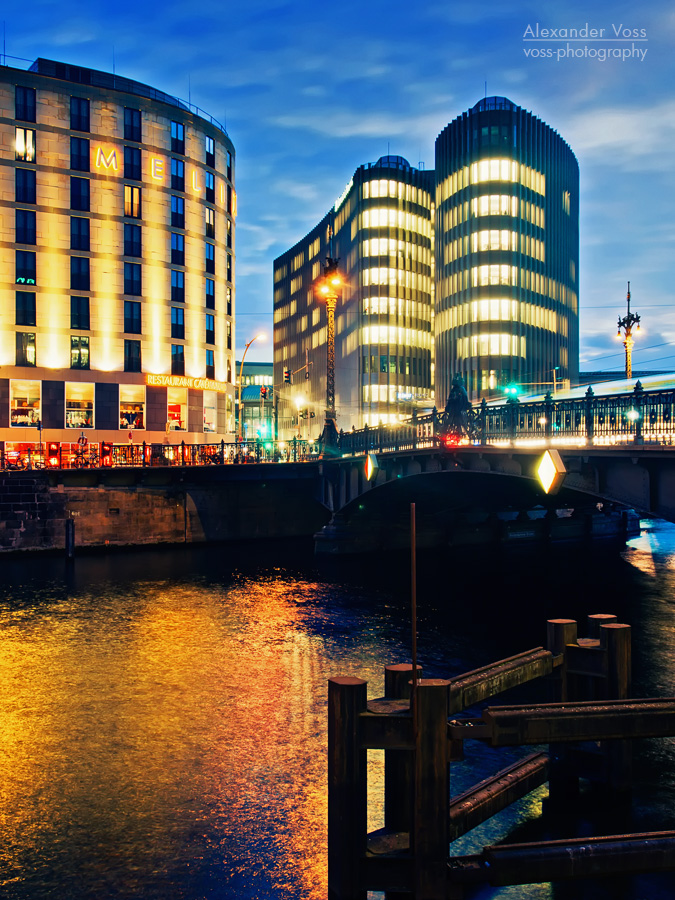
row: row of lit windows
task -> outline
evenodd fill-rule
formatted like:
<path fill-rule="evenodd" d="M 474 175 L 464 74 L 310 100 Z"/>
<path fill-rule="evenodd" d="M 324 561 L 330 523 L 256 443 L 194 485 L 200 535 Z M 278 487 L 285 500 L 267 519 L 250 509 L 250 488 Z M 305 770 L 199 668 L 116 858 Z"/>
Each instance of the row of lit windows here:
<path fill-rule="evenodd" d="M 469 201 L 460 202 L 443 212 L 443 226 L 445 233 L 468 219 L 489 216 L 508 216 L 514 218 L 519 217 L 543 229 L 545 225 L 545 213 L 543 208 L 536 204 L 510 195 L 498 194 L 491 194 L 473 198 Z"/>
<path fill-rule="evenodd" d="M 431 219 L 416 214 L 392 208 L 375 208 L 362 211 L 360 221 L 360 229 L 382 227 L 398 228 L 409 231 L 431 238 L 432 228 Z"/>
<path fill-rule="evenodd" d="M 467 289 L 471 286 L 508 285 L 514 287 L 519 286 L 531 292 L 547 296 L 570 308 L 573 312 L 577 311 L 577 294 L 565 285 L 547 276 L 525 269 L 503 265 L 492 265 L 471 268 L 456 272 L 442 279 L 438 296 L 447 297 Z"/>
<path fill-rule="evenodd" d="M 429 374 L 429 358 L 422 359 L 415 356 L 382 354 L 367 354 L 362 354 L 362 373 L 366 375 L 397 374 L 419 376 Z"/>
<path fill-rule="evenodd" d="M 437 314 L 435 318 L 436 332 L 440 333 L 476 322 L 503 321 L 519 322 L 526 325 L 547 330 L 565 336 L 567 335 L 567 318 L 557 316 L 556 312 L 536 304 L 521 302 L 514 299 L 498 298 L 500 299 L 490 299 L 476 300 L 446 309 Z"/>
<path fill-rule="evenodd" d="M 399 402 L 406 402 L 429 399 L 430 391 L 415 387 L 414 393 L 409 385 L 382 385 L 374 384 L 362 386 L 362 395 L 364 403 L 380 403 L 395 404 Z M 383 423 L 397 421 L 398 417 L 394 415 L 378 415 L 378 420 Z"/>
<path fill-rule="evenodd" d="M 456 339 L 456 353 L 458 358 L 463 359 L 490 356 L 505 356 L 526 358 L 526 339 L 520 336 L 503 333 L 474 335 Z"/>
<path fill-rule="evenodd" d="M 447 177 L 437 188 L 437 197 L 439 203 L 448 199 L 460 190 L 471 185 L 491 181 L 497 181 L 518 183 L 540 194 L 545 196 L 545 175 L 530 167 L 510 159 L 498 158 L 484 160 L 462 167 Z"/>
<path fill-rule="evenodd" d="M 431 350 L 433 341 L 431 332 L 395 326 L 383 325 L 366 325 L 361 328 L 361 344 L 395 344 Z"/>
<path fill-rule="evenodd" d="M 362 301 L 362 310 L 365 315 L 387 315 L 393 318 L 413 317 L 426 321 L 430 320 L 431 308 L 430 304 L 421 303 L 413 300 L 393 297 L 365 297 Z"/>
<path fill-rule="evenodd" d="M 362 199 L 389 197 L 404 201 L 417 203 L 428 208 L 431 203 L 431 198 L 428 192 L 413 185 L 394 180 L 379 179 L 365 182 L 362 187 Z"/>
<path fill-rule="evenodd" d="M 403 287 L 430 293 L 431 289 L 431 280 L 429 275 L 424 275 L 402 269 L 383 267 L 374 267 L 363 270 L 361 274 L 361 284 L 365 287 L 372 285 L 386 285 L 399 288 Z"/>
<path fill-rule="evenodd" d="M 17 85 L 15 91 L 15 119 L 27 122 L 36 122 L 36 89 Z M 86 133 L 91 131 L 90 101 L 86 98 L 78 97 L 70 97 L 70 129 Z M 142 115 L 140 109 L 125 108 L 123 139 L 142 143 Z M 171 142 L 170 147 L 171 151 L 185 156 L 185 127 L 182 122 L 171 121 L 170 126 Z M 215 168 L 215 141 L 211 136 L 204 136 L 205 165 Z M 227 150 L 227 178 L 232 181 L 232 156 Z M 33 129 L 33 139 L 36 134 Z"/>
<path fill-rule="evenodd" d="M 426 265 L 431 265 L 431 251 L 429 247 L 419 245 L 412 242 L 390 238 L 374 238 L 361 241 L 361 254 L 362 258 L 381 256 L 395 257 L 399 260 L 407 260 L 418 261 Z"/>

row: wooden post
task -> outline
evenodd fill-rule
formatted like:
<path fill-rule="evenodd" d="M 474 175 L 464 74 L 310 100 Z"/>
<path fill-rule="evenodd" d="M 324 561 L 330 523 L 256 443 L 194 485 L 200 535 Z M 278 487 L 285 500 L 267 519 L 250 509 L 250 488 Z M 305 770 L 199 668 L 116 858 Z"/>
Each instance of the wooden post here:
<path fill-rule="evenodd" d="M 421 900 L 445 900 L 447 893 L 447 875 L 449 836 L 449 762 L 447 729 L 449 680 L 424 679 L 417 682 L 412 704 L 415 739 L 414 814 L 411 844 L 414 859 L 415 897 Z"/>
<path fill-rule="evenodd" d="M 606 648 L 608 669 L 607 682 L 607 699 L 628 699 L 631 688 L 631 626 L 623 624 L 614 623 L 599 626 L 601 645 Z M 612 796 L 623 795 L 617 799 L 624 799 L 631 789 L 632 761 L 632 749 L 631 742 L 627 740 L 617 740 L 606 743 L 606 768 L 607 786 Z"/>
<path fill-rule="evenodd" d="M 367 681 L 349 676 L 329 679 L 328 709 L 328 900 L 366 900 L 366 891 L 359 888 L 360 859 L 365 855 L 367 819 L 366 751 L 359 748 L 359 715 L 367 709 Z"/>
<path fill-rule="evenodd" d="M 553 695 L 552 702 L 566 702 L 569 698 L 569 684 L 566 659 L 566 645 L 577 643 L 577 621 L 568 619 L 553 619 L 547 621 L 547 648 L 556 656 L 563 655 L 563 663 L 555 669 L 552 678 Z M 554 808 L 564 806 L 568 800 L 578 795 L 579 785 L 578 778 L 571 769 L 569 748 L 563 744 L 550 744 L 549 793 L 547 805 Z"/>
<path fill-rule="evenodd" d="M 608 624 L 616 623 L 618 620 L 616 615 L 608 614 L 592 614 L 587 617 L 587 629 L 588 637 L 592 639 L 600 639 L 600 626 Z"/>

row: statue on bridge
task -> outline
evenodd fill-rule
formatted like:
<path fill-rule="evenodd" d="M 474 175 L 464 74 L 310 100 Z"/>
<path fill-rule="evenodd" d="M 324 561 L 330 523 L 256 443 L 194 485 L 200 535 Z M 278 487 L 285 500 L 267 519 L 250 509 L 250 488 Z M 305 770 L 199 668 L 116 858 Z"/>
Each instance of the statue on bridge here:
<path fill-rule="evenodd" d="M 449 438 L 454 438 L 458 441 L 463 436 L 471 437 L 475 429 L 472 414 L 471 416 L 472 407 L 461 375 L 455 374 L 452 380 L 452 385 L 442 418 L 441 428 L 443 435 Z"/>

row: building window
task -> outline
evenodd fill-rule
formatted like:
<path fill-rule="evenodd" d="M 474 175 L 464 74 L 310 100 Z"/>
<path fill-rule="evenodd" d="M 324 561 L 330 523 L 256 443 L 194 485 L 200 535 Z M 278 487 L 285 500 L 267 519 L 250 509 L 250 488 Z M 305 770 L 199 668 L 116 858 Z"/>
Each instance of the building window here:
<path fill-rule="evenodd" d="M 90 330 L 90 302 L 88 297 L 76 296 L 71 296 L 71 321 L 70 325 L 71 329 L 86 330 Z"/>
<path fill-rule="evenodd" d="M 227 151 L 226 160 L 226 164 L 227 178 L 231 183 L 232 179 L 232 157 L 230 151 Z"/>
<path fill-rule="evenodd" d="M 15 159 L 26 162 L 35 162 L 36 158 L 36 134 L 35 130 L 20 127 L 16 127 L 15 132 Z"/>
<path fill-rule="evenodd" d="M 232 327 L 231 322 L 227 322 L 226 342 L 226 346 L 228 350 L 232 350 Z"/>
<path fill-rule="evenodd" d="M 171 122 L 171 151 L 179 153 L 184 155 L 185 151 L 184 128 L 184 124 L 177 122 Z"/>
<path fill-rule="evenodd" d="M 206 349 L 206 378 L 214 380 L 215 378 L 215 372 L 214 351 L 211 349 Z"/>
<path fill-rule="evenodd" d="M 171 345 L 171 375 L 185 375 L 184 350 L 184 345 Z"/>
<path fill-rule="evenodd" d="M 141 372 L 141 340 L 128 340 L 124 339 L 124 371 L 129 372 Z"/>
<path fill-rule="evenodd" d="M 205 161 L 207 166 L 215 167 L 215 143 L 213 138 L 205 135 Z"/>
<path fill-rule="evenodd" d="M 205 197 L 206 201 L 211 203 L 215 202 L 215 180 L 213 172 L 205 171 Z"/>
<path fill-rule="evenodd" d="M 215 272 L 215 246 L 207 241 L 205 244 L 205 267 L 207 273 L 214 274 Z"/>
<path fill-rule="evenodd" d="M 71 338 L 71 361 L 70 365 L 71 369 L 82 369 L 87 370 L 90 368 L 89 349 L 89 336 L 77 336 L 73 335 Z"/>
<path fill-rule="evenodd" d="M 184 202 L 184 198 L 172 195 L 171 198 L 171 227 L 185 228 Z"/>
<path fill-rule="evenodd" d="M 140 181 L 142 177 L 141 174 L 141 152 L 140 148 L 124 146 L 124 178 L 127 179 Z"/>
<path fill-rule="evenodd" d="M 32 251 L 15 250 L 15 259 L 16 283 L 21 284 L 36 284 L 36 253 Z"/>
<path fill-rule="evenodd" d="M 178 339 L 183 340 L 185 337 L 184 314 L 184 309 L 181 307 L 171 307 L 171 337 L 174 339 Z"/>
<path fill-rule="evenodd" d="M 231 282 L 233 281 L 232 270 L 232 256 L 229 254 L 227 254 L 227 271 L 226 275 L 227 281 Z"/>
<path fill-rule="evenodd" d="M 26 333 L 16 332 L 16 365 L 33 367 L 36 366 L 36 337 L 35 333 Z"/>
<path fill-rule="evenodd" d="M 95 385 L 91 383 L 76 382 L 72 383 L 65 382 L 65 427 L 77 429 L 94 428 L 94 407 Z"/>
<path fill-rule="evenodd" d="M 205 233 L 206 237 L 215 238 L 215 210 L 209 207 L 205 207 Z"/>
<path fill-rule="evenodd" d="M 203 391 L 204 433 L 215 433 L 217 430 L 217 393 L 214 391 Z M 214 379 L 214 373 L 209 374 L 210 367 L 213 370 L 213 352 L 207 350 L 207 361 L 206 365 L 207 373 L 206 377 Z M 211 361 L 209 364 L 209 354 L 211 354 Z"/>
<path fill-rule="evenodd" d="M 124 215 L 128 217 L 141 218 L 141 188 L 136 186 L 124 185 Z"/>
<path fill-rule="evenodd" d="M 174 190 L 184 191 L 185 187 L 184 182 L 184 161 L 172 158 L 171 161 L 171 189 Z"/>
<path fill-rule="evenodd" d="M 89 258 L 75 257 L 71 257 L 71 290 L 81 290 L 86 291 L 90 290 L 90 262 Z"/>
<path fill-rule="evenodd" d="M 34 88 L 23 87 L 17 85 L 15 92 L 15 118 L 23 121 L 32 122 L 36 122 L 36 92 Z"/>
<path fill-rule="evenodd" d="M 139 142 L 142 140 L 141 120 L 141 114 L 140 110 L 131 108 L 125 108 L 124 113 L 124 140 L 129 140 Z"/>
<path fill-rule="evenodd" d="M 136 301 L 124 301 L 124 333 L 142 334 L 141 321 L 141 303 Z"/>
<path fill-rule="evenodd" d="M 17 202 L 24 203 L 36 203 L 36 171 L 19 168 L 15 168 L 15 198 Z"/>
<path fill-rule="evenodd" d="M 232 316 L 232 289 L 228 287 L 226 290 L 226 311 L 228 316 Z"/>
<path fill-rule="evenodd" d="M 82 211 L 89 211 L 90 207 L 90 183 L 88 179 L 72 176 L 70 177 L 71 199 L 70 205 L 72 209 Z"/>
<path fill-rule="evenodd" d="M 71 130 L 86 132 L 90 132 L 90 104 L 88 99 L 76 97 L 71 97 L 70 110 L 70 126 Z"/>
<path fill-rule="evenodd" d="M 228 248 L 231 249 L 232 247 L 232 222 L 228 217 L 227 222 L 227 232 L 226 243 Z"/>
<path fill-rule="evenodd" d="M 206 314 L 205 319 L 206 330 L 205 337 L 205 342 L 211 344 L 215 344 L 215 317 L 211 314 Z"/>
<path fill-rule="evenodd" d="M 34 327 L 36 324 L 36 296 L 34 292 L 16 291 L 16 301 L 15 310 L 16 314 L 15 325 L 22 326 Z"/>
<path fill-rule="evenodd" d="M 133 429 L 135 430 L 144 429 L 145 397 L 145 387 L 141 385 L 120 385 L 119 389 L 120 411 L 120 429 Z M 141 343 L 132 341 L 128 343 Z"/>
<path fill-rule="evenodd" d="M 175 265 L 184 265 L 185 261 L 184 238 L 183 234 L 173 233 L 171 235 L 171 263 Z"/>
<path fill-rule="evenodd" d="M 171 300 L 174 302 L 184 302 L 185 298 L 184 279 L 184 273 L 176 270 L 171 270 Z"/>
<path fill-rule="evenodd" d="M 187 388 L 167 388 L 167 429 L 172 431 L 179 430 L 187 430 Z M 180 347 L 172 349 L 178 349 L 182 351 L 183 347 Z"/>
<path fill-rule="evenodd" d="M 205 291 L 205 304 L 207 309 L 215 309 L 215 284 L 214 279 L 206 278 Z"/>
<path fill-rule="evenodd" d="M 71 217 L 71 249 L 82 251 L 89 251 L 90 247 L 90 220 L 82 217 Z"/>
<path fill-rule="evenodd" d="M 142 257 L 141 232 L 141 226 L 132 224 L 125 223 L 124 228 L 124 256 L 138 257 Z"/>
<path fill-rule="evenodd" d="M 15 243 L 36 244 L 36 214 L 34 210 L 15 209 Z"/>
<path fill-rule="evenodd" d="M 142 292 L 141 279 L 141 264 L 131 263 L 124 262 L 124 293 L 129 295 L 140 296 Z"/>
<path fill-rule="evenodd" d="M 75 137 L 71 137 L 70 142 L 70 168 L 73 170 L 90 172 L 90 144 L 89 139 Z"/>

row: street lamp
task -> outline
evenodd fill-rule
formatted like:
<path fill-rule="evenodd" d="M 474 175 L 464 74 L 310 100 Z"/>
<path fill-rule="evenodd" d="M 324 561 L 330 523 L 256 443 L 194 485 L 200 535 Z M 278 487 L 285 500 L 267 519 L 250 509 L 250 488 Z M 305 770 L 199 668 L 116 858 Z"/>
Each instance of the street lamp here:
<path fill-rule="evenodd" d="M 339 259 L 327 256 L 323 271 L 323 276 L 317 282 L 316 290 L 320 298 L 326 301 L 327 321 L 327 367 L 325 420 L 324 429 L 321 440 L 324 451 L 334 449 L 337 445 L 337 436 L 335 404 L 335 309 L 339 296 L 338 292 L 343 283 L 342 277 L 337 269 Z"/>
<path fill-rule="evenodd" d="M 632 350 L 634 342 L 632 335 L 632 329 L 634 325 L 638 325 L 636 331 L 640 331 L 640 316 L 636 314 L 631 313 L 630 308 L 631 293 L 630 292 L 630 282 L 628 282 L 627 299 L 627 314 L 624 318 L 619 317 L 618 322 L 618 329 L 617 336 L 621 338 L 622 334 L 621 330 L 623 327 L 625 336 L 623 342 L 625 349 L 625 372 L 627 380 L 632 377 Z"/>
<path fill-rule="evenodd" d="M 240 443 L 242 439 L 243 411 L 243 367 L 246 354 L 249 348 L 254 341 L 259 339 L 264 340 L 266 335 L 263 333 L 259 333 L 246 343 L 241 359 L 239 375 L 239 387 L 238 430 L 238 439 Z"/>

